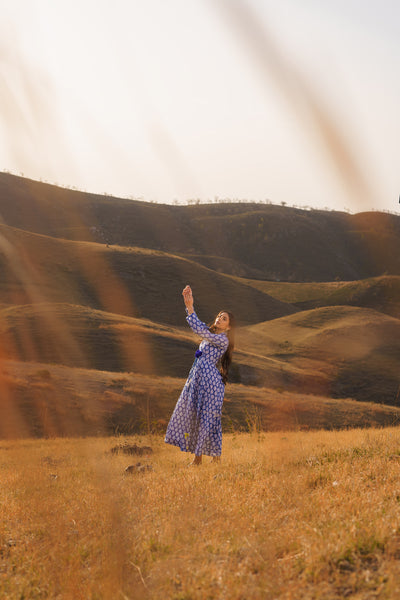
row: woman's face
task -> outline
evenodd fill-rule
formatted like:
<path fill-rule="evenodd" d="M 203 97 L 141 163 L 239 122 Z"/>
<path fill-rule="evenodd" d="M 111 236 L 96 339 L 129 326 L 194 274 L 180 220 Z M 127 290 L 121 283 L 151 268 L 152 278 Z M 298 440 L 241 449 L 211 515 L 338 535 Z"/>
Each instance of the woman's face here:
<path fill-rule="evenodd" d="M 217 315 L 217 316 L 214 323 L 215 327 L 221 332 L 228 331 L 230 325 L 229 316 L 226 312 L 222 312 Z"/>

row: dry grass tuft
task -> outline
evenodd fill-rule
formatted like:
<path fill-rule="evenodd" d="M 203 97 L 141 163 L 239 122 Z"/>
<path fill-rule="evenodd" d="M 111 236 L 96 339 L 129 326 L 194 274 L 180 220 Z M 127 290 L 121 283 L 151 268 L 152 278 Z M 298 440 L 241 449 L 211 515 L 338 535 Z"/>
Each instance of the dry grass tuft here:
<path fill-rule="evenodd" d="M 181 600 L 215 598 L 234 600 L 288 599 L 399 598 L 400 521 L 398 476 L 400 464 L 400 432 L 393 428 L 331 432 L 284 432 L 225 435 L 223 461 L 212 465 L 207 458 L 201 467 L 187 467 L 190 457 L 163 443 L 162 437 L 129 437 L 124 442 L 151 446 L 155 452 L 145 460 L 153 469 L 138 471 L 126 478 L 125 471 L 131 458 L 122 454 L 112 454 L 110 450 L 121 438 L 100 438 L 5 442 L 0 447 L 1 488 L 0 571 L 0 596 L 10 598 L 47 598 L 78 599 L 145 598 Z"/>

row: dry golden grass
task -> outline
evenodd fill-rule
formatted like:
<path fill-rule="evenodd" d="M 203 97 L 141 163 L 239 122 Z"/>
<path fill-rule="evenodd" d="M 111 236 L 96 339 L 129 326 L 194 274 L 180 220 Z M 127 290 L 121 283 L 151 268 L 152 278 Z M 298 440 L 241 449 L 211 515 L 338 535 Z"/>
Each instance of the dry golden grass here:
<path fill-rule="evenodd" d="M 122 438 L 2 442 L 0 449 L 1 486 L 0 491 L 0 598 L 118 599 L 148 598 L 181 600 L 226 599 L 233 600 L 288 599 L 400 598 L 400 492 L 399 488 L 400 432 L 395 428 L 333 432 L 303 432 L 256 434 L 232 434 L 224 436 L 223 461 L 215 466 L 207 459 L 201 467 L 187 467 L 190 456 L 164 444 L 161 436 L 128 438 L 129 442 L 152 446 L 154 454 L 139 458 L 109 452 Z M 154 470 L 125 476 L 124 468 L 137 461 L 151 464 Z"/>

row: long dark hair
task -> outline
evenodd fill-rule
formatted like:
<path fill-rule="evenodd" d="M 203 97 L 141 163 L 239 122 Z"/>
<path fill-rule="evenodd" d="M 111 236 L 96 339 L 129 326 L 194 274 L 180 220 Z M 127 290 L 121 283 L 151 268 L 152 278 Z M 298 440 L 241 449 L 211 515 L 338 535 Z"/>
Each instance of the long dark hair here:
<path fill-rule="evenodd" d="M 226 310 L 221 310 L 216 316 L 212 324 L 209 325 L 209 329 L 211 333 L 216 333 L 215 320 L 220 313 L 226 313 L 229 317 L 229 329 L 226 333 L 229 341 L 229 344 L 227 349 L 221 358 L 219 364 L 219 368 L 222 378 L 224 384 L 226 384 L 228 377 L 228 373 L 232 360 L 232 356 L 234 348 L 235 326 L 235 319 L 234 315 L 230 312 Z"/>

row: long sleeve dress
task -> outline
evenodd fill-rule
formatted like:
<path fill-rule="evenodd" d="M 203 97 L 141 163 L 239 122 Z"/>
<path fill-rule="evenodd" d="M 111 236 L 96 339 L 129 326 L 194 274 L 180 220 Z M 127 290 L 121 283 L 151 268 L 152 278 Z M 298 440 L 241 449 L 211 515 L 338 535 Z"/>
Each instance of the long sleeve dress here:
<path fill-rule="evenodd" d="M 206 324 L 200 321 L 195 312 L 185 317 L 192 330 L 202 338 L 196 357 L 168 425 L 164 442 L 177 446 L 183 451 L 190 452 L 198 455 L 220 456 L 222 447 L 222 437 L 221 414 L 225 388 L 221 375 L 216 365 L 227 349 L 229 344 L 228 336 L 224 333 L 216 334 L 210 332 Z"/>

